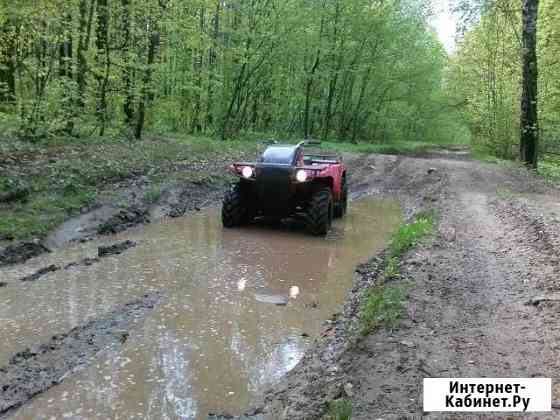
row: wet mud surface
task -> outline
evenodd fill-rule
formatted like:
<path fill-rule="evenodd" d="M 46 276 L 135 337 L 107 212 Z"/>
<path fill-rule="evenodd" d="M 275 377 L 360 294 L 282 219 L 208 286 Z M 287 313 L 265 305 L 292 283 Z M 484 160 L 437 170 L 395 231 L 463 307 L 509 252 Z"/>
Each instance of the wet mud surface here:
<path fill-rule="evenodd" d="M 128 331 L 127 342 L 110 346 L 77 372 L 65 377 L 63 381 L 39 394 L 10 415 L 16 418 L 84 417 L 89 418 L 170 418 L 205 419 L 209 413 L 240 414 L 253 404 L 262 390 L 276 382 L 298 362 L 322 331 L 324 322 L 339 311 L 352 281 L 355 266 L 383 247 L 401 217 L 398 202 L 366 199 L 353 202 L 347 218 L 336 222 L 327 239 L 310 237 L 298 226 L 271 226 L 259 224 L 241 229 L 226 230 L 222 228 L 218 209 L 205 210 L 189 217 L 168 219 L 107 238 L 78 244 L 37 258 L 24 266 L 4 268 L 0 272 L 8 281 L 0 307 L 0 333 L 8 343 L 0 349 L 0 365 L 9 365 L 13 355 L 39 343 L 50 343 L 52 337 L 106 317 L 102 315 L 152 292 L 161 291 L 165 299 L 145 316 L 144 321 L 133 328 L 117 328 Z M 20 278 L 52 264 L 62 267 L 76 263 L 67 269 L 49 273 L 33 284 L 16 282 Z M 99 248 L 125 244 L 127 240 L 138 244 L 122 253 L 95 260 Z"/>
<path fill-rule="evenodd" d="M 119 255 L 131 248 L 137 246 L 137 243 L 133 241 L 128 240 L 117 244 L 102 246 L 98 247 L 98 257 L 89 258 L 91 257 L 84 258 L 79 261 L 69 263 L 64 266 L 64 270 L 79 267 L 88 267 L 101 261 L 101 258 L 105 258 L 112 255 Z M 53 264 L 42 268 L 31 274 L 24 276 L 19 280 L 23 282 L 30 282 L 35 281 L 51 273 L 61 270 L 61 266 Z M 2 283 L 3 287 L 8 284 Z"/>
<path fill-rule="evenodd" d="M 157 293 L 145 296 L 141 299 L 116 308 L 107 314 L 82 325 L 76 327 L 66 333 L 53 335 L 50 340 L 23 350 L 12 356 L 8 364 L 0 369 L 0 419 L 27 402 L 35 396 L 62 382 L 64 378 L 91 363 L 98 353 L 111 346 L 122 346 L 126 341 L 132 328 L 156 306 L 161 297 Z"/>

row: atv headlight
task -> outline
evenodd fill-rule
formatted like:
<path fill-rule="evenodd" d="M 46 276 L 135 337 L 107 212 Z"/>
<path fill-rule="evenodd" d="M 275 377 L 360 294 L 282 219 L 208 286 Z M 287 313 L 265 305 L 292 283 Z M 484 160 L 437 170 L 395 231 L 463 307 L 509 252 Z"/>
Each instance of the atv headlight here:
<path fill-rule="evenodd" d="M 296 180 L 299 182 L 304 182 L 307 180 L 308 176 L 306 171 L 302 169 L 296 172 Z"/>
<path fill-rule="evenodd" d="M 241 172 L 243 177 L 248 179 L 252 177 L 253 175 L 253 168 L 249 167 L 250 166 L 246 166 L 242 168 L 242 172 Z"/>

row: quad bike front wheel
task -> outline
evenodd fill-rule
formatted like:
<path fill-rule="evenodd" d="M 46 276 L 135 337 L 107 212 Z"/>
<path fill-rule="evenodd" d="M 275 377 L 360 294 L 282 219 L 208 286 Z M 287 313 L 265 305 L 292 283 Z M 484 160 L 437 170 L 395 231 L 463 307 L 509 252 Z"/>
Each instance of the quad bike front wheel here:
<path fill-rule="evenodd" d="M 245 203 L 245 201 L 239 185 L 235 185 L 231 190 L 227 192 L 224 198 L 222 208 L 222 222 L 224 227 L 231 228 L 243 225 L 248 222 L 248 209 Z"/>
<path fill-rule="evenodd" d="M 312 235 L 319 236 L 326 235 L 330 228 L 331 228 L 333 215 L 333 202 L 331 190 L 326 188 L 325 189 L 321 189 L 314 193 L 311 197 L 307 212 L 307 229 Z"/>

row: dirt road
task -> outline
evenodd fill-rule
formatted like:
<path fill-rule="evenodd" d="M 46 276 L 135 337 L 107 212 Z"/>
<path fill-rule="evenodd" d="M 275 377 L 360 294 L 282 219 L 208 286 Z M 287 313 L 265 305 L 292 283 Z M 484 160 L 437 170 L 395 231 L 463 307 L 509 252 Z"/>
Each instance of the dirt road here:
<path fill-rule="evenodd" d="M 360 289 L 356 286 L 346 306 L 345 316 L 317 347 L 291 372 L 283 383 L 267 395 L 267 408 L 271 418 L 302 419 L 318 418 L 325 412 L 325 402 L 342 397 L 352 400 L 354 410 L 353 419 L 385 418 L 393 416 L 430 414 L 422 412 L 422 378 L 428 377 L 553 377 L 553 403 L 560 401 L 560 360 L 557 355 L 560 350 L 560 192 L 521 170 L 482 163 L 452 155 L 443 157 L 380 159 L 376 157 L 358 158 L 358 167 L 372 172 L 353 186 L 356 192 L 398 196 L 409 212 L 428 207 L 435 207 L 440 215 L 439 231 L 434 242 L 410 253 L 403 260 L 401 271 L 412 284 L 406 311 L 401 327 L 395 331 L 380 330 L 360 340 L 352 330 Z M 557 418 L 560 413 L 556 408 L 552 414 L 537 418 Z M 352 384 L 350 395 L 346 395 L 343 387 Z M 366 280 L 359 279 L 358 286 Z"/>
<path fill-rule="evenodd" d="M 377 198 L 398 198 L 407 218 L 422 210 L 435 209 L 439 215 L 438 233 L 433 240 L 411 252 L 402 259 L 401 272 L 410 286 L 406 311 L 399 329 L 392 331 L 381 329 L 362 339 L 357 332 L 357 317 L 360 301 L 367 287 L 375 283 L 383 268 L 384 256 L 380 254 L 358 268 L 343 311 L 328 320 L 323 331 L 295 368 L 266 393 L 251 418 L 290 419 L 322 418 L 329 401 L 342 397 L 353 401 L 354 419 L 384 418 L 402 415 L 431 415 L 422 411 L 422 378 L 427 377 L 553 377 L 553 401 L 560 402 L 560 362 L 557 356 L 560 349 L 560 192 L 521 169 L 474 161 L 462 152 L 441 152 L 421 157 L 408 157 L 373 155 L 347 155 L 347 162 L 352 171 L 351 188 L 353 200 L 367 195 Z M 185 278 L 183 249 L 200 249 L 200 232 L 211 232 L 207 245 L 219 256 L 224 253 L 218 245 L 221 229 L 207 228 L 218 222 L 205 222 L 203 227 L 191 229 L 188 215 L 185 220 L 151 228 L 161 237 L 159 242 L 147 240 L 126 257 L 115 257 L 112 266 L 106 269 L 103 262 L 85 258 L 97 268 L 89 274 L 81 268 L 71 271 L 61 270 L 46 274 L 39 284 L 25 287 L 51 291 L 49 284 L 66 284 L 73 295 L 73 284 L 84 288 L 83 298 L 72 300 L 88 307 L 91 293 L 97 293 L 97 279 L 104 278 L 103 308 L 128 303 L 130 289 L 141 296 L 146 285 L 142 269 L 147 254 L 156 263 L 169 260 L 177 273 L 170 273 L 160 267 L 155 289 L 181 290 L 176 296 L 177 306 L 166 304 L 166 308 L 183 308 L 186 283 L 175 280 Z M 150 315 L 142 333 L 130 328 L 127 345 L 109 336 L 117 360 L 123 352 L 134 352 L 132 343 L 140 337 L 164 336 L 169 330 L 168 315 Z M 3 272 L 15 275 L 31 274 L 56 256 L 41 257 Z M 224 309 L 224 302 L 238 299 L 257 305 L 247 293 L 252 291 L 241 278 L 236 287 L 226 289 L 232 294 L 216 307 Z M 28 413 L 42 412 L 44 401 L 58 401 L 57 386 L 53 386 L 50 397 L 36 397 L 26 409 Z M 74 389 L 73 383 L 94 377 L 86 371 L 73 380 L 71 365 L 61 388 Z M 307 302 L 303 289 L 295 308 L 306 314 L 318 306 L 315 300 Z M 61 315 L 61 324 L 67 328 L 88 323 L 91 317 L 80 316 L 70 322 Z M 175 381 L 177 395 L 192 398 L 182 381 Z M 231 283 L 232 267 L 223 256 L 226 284 Z M 273 264 L 265 264 L 264 269 L 275 282 L 279 277 Z M 206 272 L 201 270 L 199 290 L 209 289 Z M 298 322 L 294 339 L 308 341 Z M 133 277 L 122 262 L 129 259 L 137 273 Z M 35 295 L 34 310 L 48 304 Z M 173 242 L 162 247 L 171 232 L 179 237 Z M 8 316 L 15 301 L 5 303 L 4 316 Z M 8 281 L 7 288 L 18 295 L 16 282 Z M 199 259 L 215 264 L 204 250 Z M 86 256 L 78 249 L 69 253 L 74 258 Z M 103 388 L 103 381 L 97 377 L 94 388 Z M 152 357 L 153 349 L 146 345 L 146 357 Z M 76 408 L 81 410 L 80 395 L 76 394 Z M 146 249 L 152 241 L 159 253 Z M 136 228 L 136 235 L 142 243 L 142 229 Z M 191 345 L 192 338 L 184 336 L 185 346 Z M 27 346 L 32 338 L 19 337 Z M 169 347 L 162 338 L 161 352 Z M 102 354 L 100 345 L 90 353 Z M 197 233 L 184 238 L 182 231 Z M 264 247 L 258 241 L 251 249 Z M 186 264 L 192 272 L 197 264 Z M 31 331 L 42 323 L 30 324 Z M 127 292 L 113 296 L 113 290 Z M 120 240 L 128 238 L 127 234 L 120 233 Z M 226 389 L 233 396 L 237 389 Z M 560 415 L 557 409 L 549 418 Z M 131 403 L 138 403 L 136 393 Z"/>

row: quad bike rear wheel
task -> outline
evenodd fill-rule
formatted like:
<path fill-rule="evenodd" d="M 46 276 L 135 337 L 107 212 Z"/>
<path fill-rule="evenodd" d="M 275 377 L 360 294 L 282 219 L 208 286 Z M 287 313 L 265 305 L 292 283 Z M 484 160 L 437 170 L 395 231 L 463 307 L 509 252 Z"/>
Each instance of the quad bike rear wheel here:
<path fill-rule="evenodd" d="M 319 236 L 326 235 L 330 228 L 331 228 L 333 215 L 333 201 L 330 189 L 325 188 L 317 191 L 311 197 L 307 212 L 307 226 L 308 230 L 312 235 Z"/>
<path fill-rule="evenodd" d="M 339 218 L 343 217 L 346 213 L 347 212 L 348 200 L 348 188 L 345 176 L 342 181 L 342 191 L 341 200 L 337 203 L 335 204 L 334 209 L 334 216 L 335 218 Z"/>
<path fill-rule="evenodd" d="M 222 222 L 224 227 L 229 228 L 240 226 L 248 222 L 248 218 L 249 212 L 239 184 L 236 184 L 231 190 L 227 192 L 224 198 L 222 208 Z"/>

